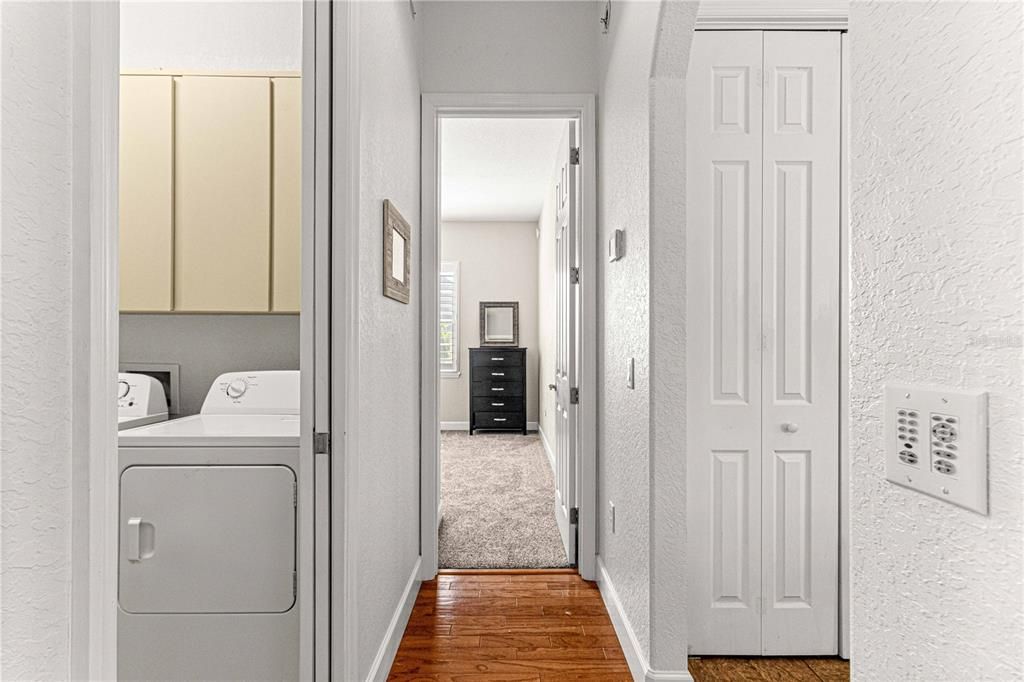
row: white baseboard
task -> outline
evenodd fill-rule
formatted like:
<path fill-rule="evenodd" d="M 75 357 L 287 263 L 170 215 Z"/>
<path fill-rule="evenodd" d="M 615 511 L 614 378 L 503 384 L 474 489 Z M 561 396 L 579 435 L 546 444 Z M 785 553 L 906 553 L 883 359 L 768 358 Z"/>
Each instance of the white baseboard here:
<path fill-rule="evenodd" d="M 553 474 L 555 471 L 555 459 L 553 451 L 543 429 L 538 426 L 538 430 L 541 437 L 542 444 Z"/>
<path fill-rule="evenodd" d="M 678 671 L 661 671 L 652 669 L 627 617 L 602 559 L 599 555 L 597 558 L 598 584 L 602 598 L 611 618 L 616 634 L 624 653 L 632 675 L 636 682 L 694 682 L 688 670 Z"/>
<path fill-rule="evenodd" d="M 469 431 L 469 421 L 440 421 L 440 431 Z M 527 431 L 539 431 L 539 423 L 535 421 L 527 421 Z"/>
<path fill-rule="evenodd" d="M 421 580 L 420 575 L 421 559 L 418 556 L 400 601 L 395 611 L 367 676 L 367 680 L 382 681 L 387 679 L 402 638 L 418 593 Z"/>

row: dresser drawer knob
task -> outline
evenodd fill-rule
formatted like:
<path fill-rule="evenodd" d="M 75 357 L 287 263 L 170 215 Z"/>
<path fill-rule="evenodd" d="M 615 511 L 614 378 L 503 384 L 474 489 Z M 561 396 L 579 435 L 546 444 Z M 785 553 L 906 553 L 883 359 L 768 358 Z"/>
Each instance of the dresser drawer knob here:
<path fill-rule="evenodd" d="M 491 376 L 501 377 L 505 376 L 505 373 L 503 372 L 493 372 L 492 371 Z"/>
<path fill-rule="evenodd" d="M 492 401 L 491 406 L 497 407 L 501 407 L 505 405 L 503 402 L 493 402 Z"/>
<path fill-rule="evenodd" d="M 493 421 L 498 422 L 504 422 L 508 420 L 505 418 L 494 418 Z"/>
<path fill-rule="evenodd" d="M 491 357 L 490 360 L 493 361 L 503 361 L 504 359 L 504 357 Z"/>
<path fill-rule="evenodd" d="M 503 387 L 492 387 L 491 390 L 494 391 L 501 392 L 505 390 Z"/>

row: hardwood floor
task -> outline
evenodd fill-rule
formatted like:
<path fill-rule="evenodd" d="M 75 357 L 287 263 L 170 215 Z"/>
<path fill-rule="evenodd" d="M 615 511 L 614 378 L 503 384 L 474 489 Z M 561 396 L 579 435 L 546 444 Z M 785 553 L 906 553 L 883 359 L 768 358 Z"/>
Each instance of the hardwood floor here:
<path fill-rule="evenodd" d="M 393 680 L 430 680 L 515 682 L 549 680 L 630 680 L 630 672 L 595 583 L 584 582 L 576 573 L 562 571 L 536 571 L 523 573 L 491 572 L 442 573 L 435 581 L 423 583 L 389 677 Z"/>
<path fill-rule="evenodd" d="M 521 571 L 443 571 L 436 580 L 423 583 L 390 673 L 389 680 L 424 680 L 517 682 L 559 680 L 627 681 L 632 677 L 596 585 L 582 580 L 572 569 Z M 704 657 L 690 659 L 689 668 L 696 682 L 764 681 L 836 682 L 849 680 L 848 662 L 832 658 L 742 658 Z"/>
<path fill-rule="evenodd" d="M 689 671 L 696 682 L 741 681 L 766 681 L 771 680 L 799 682 L 845 682 L 849 680 L 849 662 L 838 658 L 772 658 L 694 657 L 689 659 Z"/>

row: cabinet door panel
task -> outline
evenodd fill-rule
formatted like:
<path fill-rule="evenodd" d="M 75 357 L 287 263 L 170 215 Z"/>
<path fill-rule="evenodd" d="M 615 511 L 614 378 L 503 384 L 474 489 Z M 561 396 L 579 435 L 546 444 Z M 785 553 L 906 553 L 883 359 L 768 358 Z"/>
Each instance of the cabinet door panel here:
<path fill-rule="evenodd" d="M 273 78 L 273 205 L 272 310 L 283 312 L 298 312 L 300 308 L 301 292 L 301 105 L 302 84 L 300 78 Z"/>
<path fill-rule="evenodd" d="M 175 309 L 181 311 L 260 312 L 270 309 L 271 138 L 271 103 L 270 78 L 257 77 L 185 77 L 176 78 L 175 197 Z"/>
<path fill-rule="evenodd" d="M 171 311 L 173 304 L 172 294 L 173 182 L 173 79 L 169 76 L 122 76 L 120 80 L 119 184 L 120 240 L 120 311 Z"/>

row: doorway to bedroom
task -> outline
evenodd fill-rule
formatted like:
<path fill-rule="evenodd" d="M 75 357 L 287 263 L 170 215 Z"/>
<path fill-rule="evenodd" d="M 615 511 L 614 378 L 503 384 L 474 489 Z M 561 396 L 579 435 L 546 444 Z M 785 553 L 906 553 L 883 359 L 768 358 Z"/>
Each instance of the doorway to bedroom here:
<path fill-rule="evenodd" d="M 562 502 L 571 496 L 576 477 L 567 460 L 569 436 L 570 259 L 575 247 L 570 243 L 575 181 L 570 150 L 576 146 L 576 121 L 563 118 L 459 118 L 442 119 L 439 126 L 438 319 L 440 507 L 438 533 L 438 566 L 443 569 L 500 569 L 565 568 L 575 564 L 575 529 Z"/>

